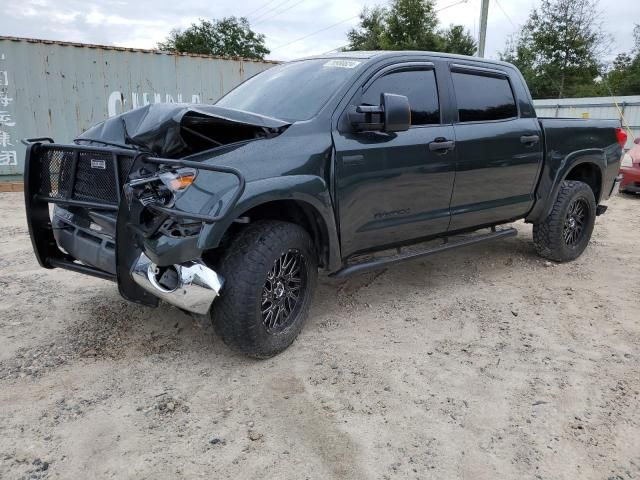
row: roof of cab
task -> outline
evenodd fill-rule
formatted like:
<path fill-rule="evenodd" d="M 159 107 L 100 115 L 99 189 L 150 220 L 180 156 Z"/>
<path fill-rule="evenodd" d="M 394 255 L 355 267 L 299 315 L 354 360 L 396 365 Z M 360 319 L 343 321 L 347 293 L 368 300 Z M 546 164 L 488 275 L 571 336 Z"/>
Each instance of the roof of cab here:
<path fill-rule="evenodd" d="M 371 59 L 400 57 L 405 56 L 421 56 L 440 57 L 444 59 L 462 60 L 471 61 L 479 63 L 489 64 L 513 67 L 512 64 L 498 60 L 462 55 L 440 52 L 401 50 L 397 51 L 381 50 L 379 51 L 350 51 L 331 53 L 306 57 L 302 59 L 318 59 L 347 58 L 369 60 Z"/>

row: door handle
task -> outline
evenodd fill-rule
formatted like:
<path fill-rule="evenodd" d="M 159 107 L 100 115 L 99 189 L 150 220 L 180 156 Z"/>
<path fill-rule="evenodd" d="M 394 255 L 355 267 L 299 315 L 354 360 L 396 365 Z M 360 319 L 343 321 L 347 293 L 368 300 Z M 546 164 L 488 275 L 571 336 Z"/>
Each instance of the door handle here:
<path fill-rule="evenodd" d="M 538 136 L 540 135 L 524 135 L 520 137 L 520 142 L 526 145 L 533 145 L 539 142 L 540 137 Z"/>
<path fill-rule="evenodd" d="M 429 150 L 437 152 L 446 153 L 446 151 L 453 150 L 455 147 L 455 141 L 443 139 L 437 139 L 434 141 L 429 143 Z"/>

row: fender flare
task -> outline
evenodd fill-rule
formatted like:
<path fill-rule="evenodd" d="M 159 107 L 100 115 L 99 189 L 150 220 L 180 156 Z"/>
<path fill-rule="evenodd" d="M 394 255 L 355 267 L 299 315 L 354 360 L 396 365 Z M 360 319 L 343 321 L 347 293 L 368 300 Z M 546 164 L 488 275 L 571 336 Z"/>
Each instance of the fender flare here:
<path fill-rule="evenodd" d="M 321 222 L 324 227 L 328 243 L 328 261 L 327 270 L 332 271 L 339 269 L 342 264 L 339 239 L 331 197 L 326 183 L 321 177 L 312 175 L 292 175 L 265 179 L 248 182 L 241 198 L 223 220 L 205 226 L 199 236 L 198 247 L 203 250 L 213 249 L 218 247 L 224 235 L 235 220 L 254 207 L 273 201 L 288 200 L 302 203 L 309 207 L 318 216 L 317 220 Z"/>
<path fill-rule="evenodd" d="M 541 177 L 535 194 L 536 198 L 535 204 L 525 219 L 526 222 L 533 223 L 537 223 L 542 221 L 549 215 L 557 197 L 561 184 L 575 167 L 579 165 L 588 163 L 597 166 L 600 173 L 600 197 L 604 190 L 604 186 L 606 167 L 606 152 L 602 149 L 588 149 L 572 152 L 558 161 L 551 161 L 545 164 L 541 173 Z M 600 199 L 596 197 L 596 204 L 599 204 Z"/>

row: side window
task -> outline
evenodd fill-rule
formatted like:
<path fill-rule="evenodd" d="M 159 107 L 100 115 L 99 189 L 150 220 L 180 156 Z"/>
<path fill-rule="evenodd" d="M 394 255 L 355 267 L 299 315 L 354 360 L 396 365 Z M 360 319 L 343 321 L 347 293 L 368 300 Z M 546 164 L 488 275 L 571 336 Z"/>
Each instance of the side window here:
<path fill-rule="evenodd" d="M 363 94 L 361 103 L 368 105 L 379 105 L 381 93 L 389 93 L 403 95 L 408 98 L 411 109 L 412 125 L 440 124 L 439 100 L 434 70 L 405 70 L 391 72 L 375 80 Z"/>
<path fill-rule="evenodd" d="M 494 77 L 468 73 L 452 72 L 452 76 L 457 103 L 460 122 L 483 121 L 498 120 L 517 117 L 517 108 L 511 87 L 507 78 Z"/>

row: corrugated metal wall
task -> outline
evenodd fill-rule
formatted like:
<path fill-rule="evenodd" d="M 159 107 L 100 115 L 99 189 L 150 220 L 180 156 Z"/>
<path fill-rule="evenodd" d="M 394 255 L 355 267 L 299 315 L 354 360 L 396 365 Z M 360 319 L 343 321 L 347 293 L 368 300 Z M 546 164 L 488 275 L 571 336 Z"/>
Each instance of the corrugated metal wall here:
<path fill-rule="evenodd" d="M 90 126 L 122 111 L 154 102 L 192 102 L 211 103 L 245 79 L 272 66 L 276 62 L 263 62 L 192 55 L 175 55 L 150 51 L 14 38 L 0 36 L 0 175 L 22 175 L 24 163 L 24 146 L 19 142 L 23 137 L 48 136 L 60 142 L 68 142 Z"/>
<path fill-rule="evenodd" d="M 594 97 L 542 100 L 534 100 L 534 104 L 538 117 L 555 117 L 613 119 L 620 119 L 626 129 L 632 133 L 628 138 L 626 148 L 631 148 L 634 139 L 640 136 L 640 96 L 621 96 L 619 97 Z"/>

